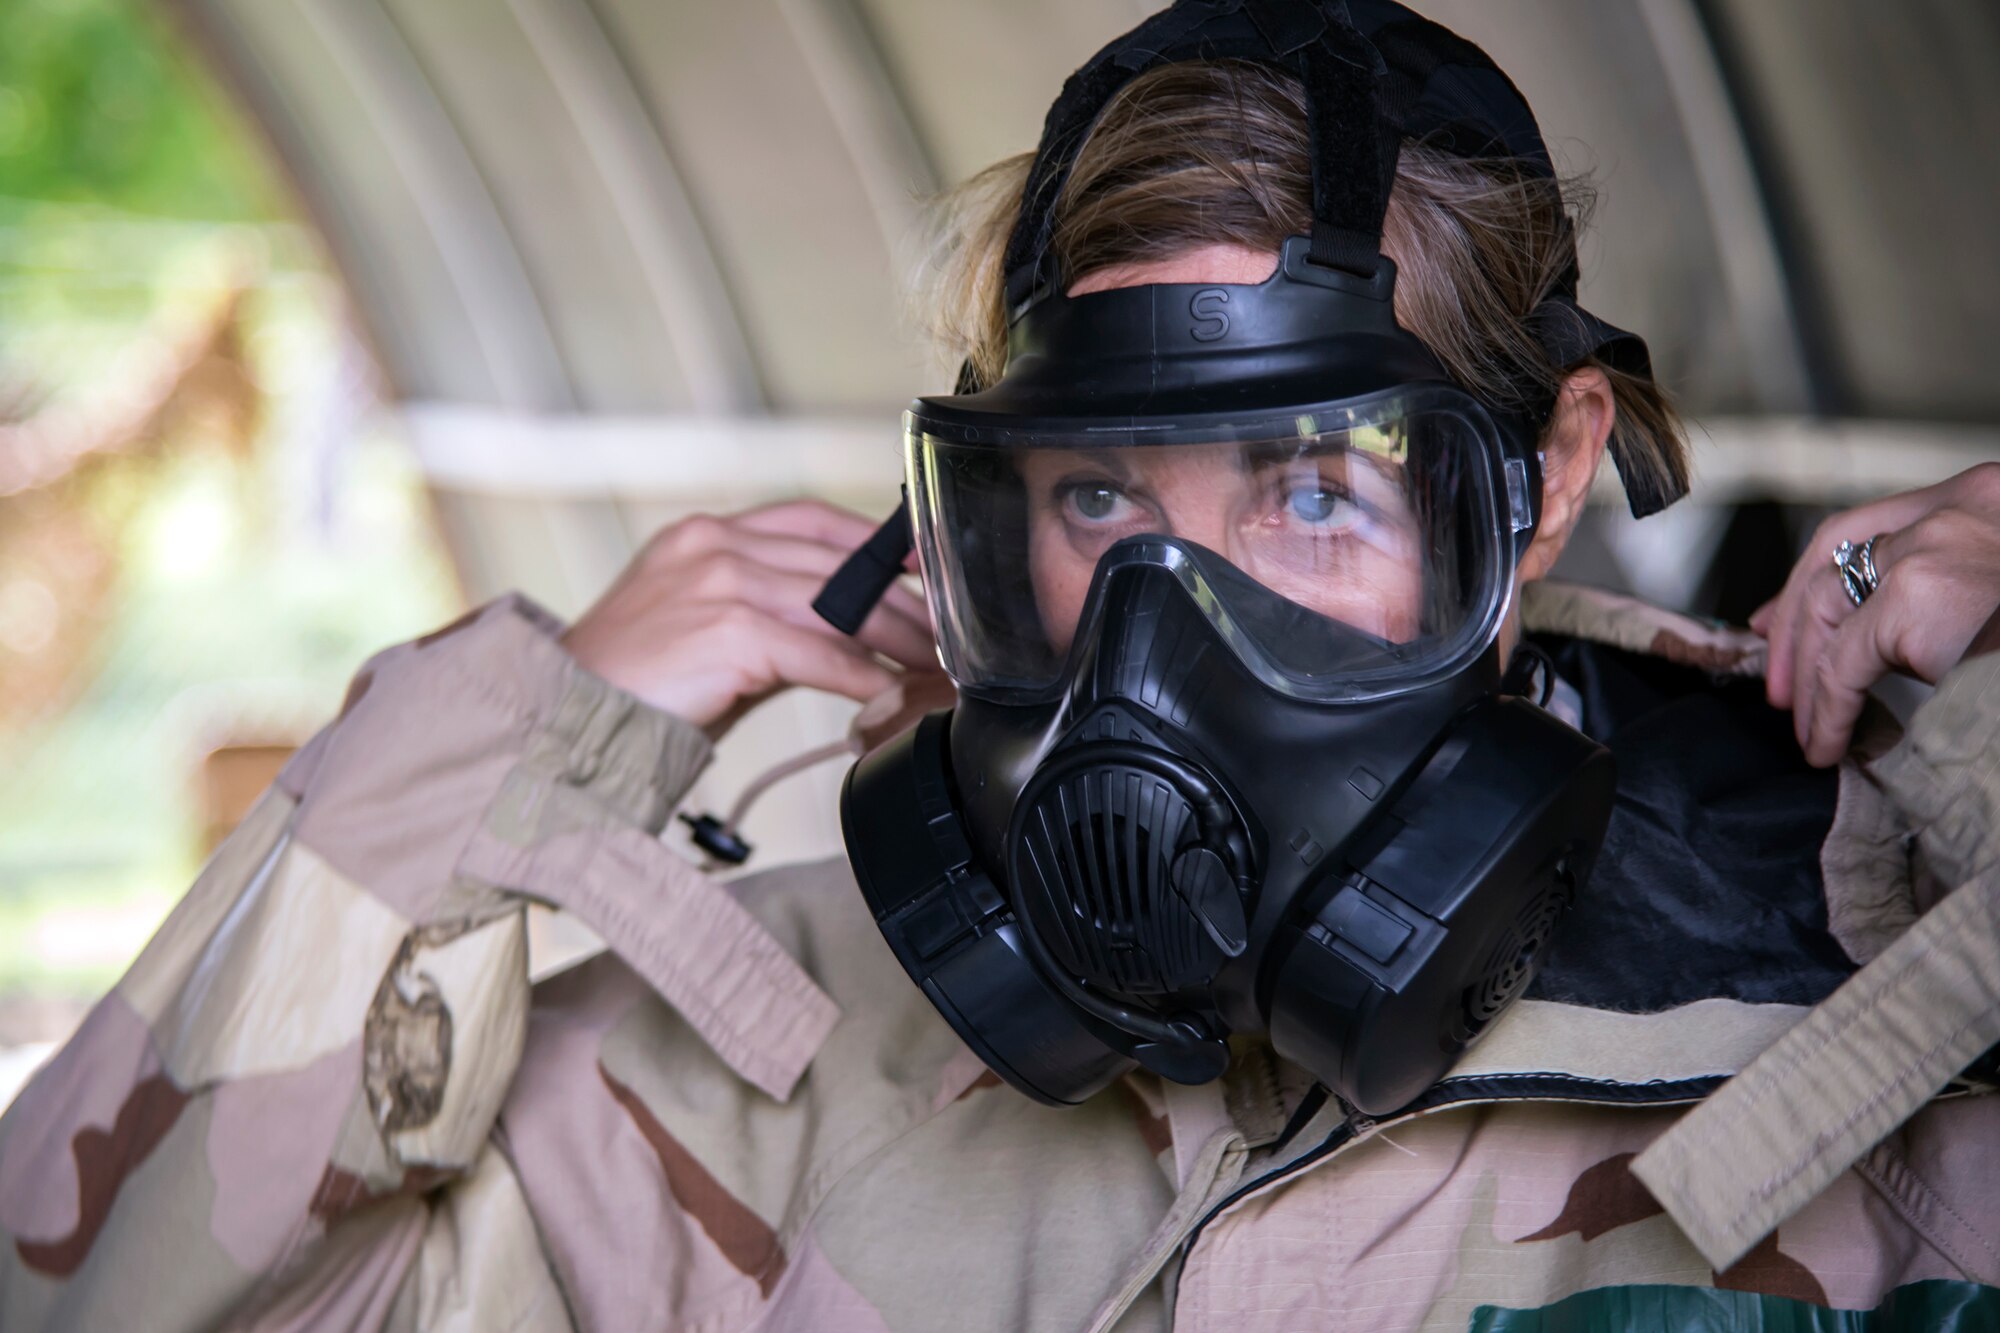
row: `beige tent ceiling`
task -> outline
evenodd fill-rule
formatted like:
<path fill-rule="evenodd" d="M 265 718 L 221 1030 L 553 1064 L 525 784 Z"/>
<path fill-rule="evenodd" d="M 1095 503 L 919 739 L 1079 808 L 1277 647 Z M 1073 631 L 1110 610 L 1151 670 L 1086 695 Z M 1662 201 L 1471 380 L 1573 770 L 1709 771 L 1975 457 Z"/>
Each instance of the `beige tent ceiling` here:
<path fill-rule="evenodd" d="M 896 413 L 911 394 L 945 382 L 900 309 L 899 286 L 924 194 L 1034 143 L 1044 109 L 1071 68 L 1154 7 L 1149 0 L 163 0 L 263 126 L 331 249 L 393 393 L 392 413 L 426 472 L 459 572 L 474 598 L 515 586 L 572 613 L 609 580 L 647 530 L 679 513 L 806 490 L 886 513 L 898 478 Z M 1764 495 L 1828 504 L 1941 475 L 2000 450 L 2000 378 L 1989 367 L 2000 338 L 2000 168 L 2000 6 L 1975 0 L 1418 0 L 1416 6 L 1487 46 L 1533 101 L 1559 161 L 1595 173 L 1603 199 L 1585 256 L 1584 296 L 1596 310 L 1649 337 L 1660 371 L 1704 421 L 1697 500 L 1637 525 L 1604 504 L 1565 557 L 1569 570 L 1675 602 L 1717 605 L 1710 569 L 1774 577 L 1784 566 L 1781 531 L 1738 561 L 1739 500 Z M 723 809 L 761 767 L 838 733 L 851 709 L 793 691 L 740 724 L 693 798 Z M 829 768 L 765 800 L 746 828 L 764 861 L 829 853 L 838 846 Z"/>
<path fill-rule="evenodd" d="M 897 294 L 923 194 L 1034 143 L 1042 111 L 1071 67 L 1153 7 L 1144 0 L 170 0 L 269 133 L 345 273 L 356 305 L 435 475 L 455 551 L 475 593 L 519 583 L 569 605 L 613 568 L 637 533 L 690 498 L 683 474 L 724 458 L 760 494 L 804 467 L 858 501 L 893 495 L 894 412 L 912 392 L 938 382 Z M 2000 249 L 1990 238 L 2000 187 L 2000 7 L 1967 0 L 1418 0 L 1420 8 L 1487 46 L 1529 95 L 1563 163 L 1594 172 L 1603 197 L 1586 257 L 1585 298 L 1608 317 L 1647 334 L 1661 372 L 1701 417 L 1733 424 L 1771 415 L 2000 422 L 2000 383 L 1986 350 L 2000 341 Z"/>

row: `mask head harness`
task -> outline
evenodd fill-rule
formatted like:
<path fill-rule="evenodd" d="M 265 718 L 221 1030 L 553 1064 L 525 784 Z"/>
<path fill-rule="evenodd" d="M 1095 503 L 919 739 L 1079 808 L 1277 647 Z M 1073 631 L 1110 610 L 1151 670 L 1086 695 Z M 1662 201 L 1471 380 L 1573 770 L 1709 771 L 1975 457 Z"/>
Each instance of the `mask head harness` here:
<path fill-rule="evenodd" d="M 1050 112 L 1005 256 L 1010 358 L 999 381 L 917 400 L 908 416 L 909 505 L 821 594 L 821 614 L 852 632 L 916 542 L 960 701 L 860 761 L 842 792 L 843 831 L 860 886 L 897 958 L 969 1045 L 1012 1085 L 1048 1103 L 1078 1102 L 1136 1063 L 1186 1083 L 1221 1074 L 1230 1032 L 1258 1032 L 1365 1112 L 1388 1112 L 1425 1090 L 1522 990 L 1601 842 L 1613 788 L 1609 753 L 1524 700 L 1501 697 L 1496 636 L 1513 571 L 1539 520 L 1541 479 L 1534 443 L 1553 401 L 1510 411 L 1472 401 L 1393 315 L 1395 267 L 1379 247 L 1402 138 L 1552 168 L 1527 104 L 1479 49 L 1387 0 L 1183 0 L 1104 49 L 1070 78 Z M 1417 440 L 1396 463 L 1422 527 L 1427 584 L 1461 587 L 1462 615 L 1425 634 L 1384 637 L 1289 601 L 1223 555 L 1169 535 L 1130 536 L 1103 551 L 1072 637 L 1043 662 L 1007 646 L 1044 634 L 1026 577 L 1023 455 L 1187 444 L 1270 451 L 1272 422 L 1314 441 Z M 1168 61 L 1253 60 L 1295 73 L 1308 94 L 1313 230 L 1286 243 L 1272 277 L 1256 285 L 1153 284 L 1069 297 L 1050 251 L 1054 202 L 1103 107 L 1131 78 Z M 1574 265 L 1531 319 L 1552 359 L 1567 367 L 1593 354 L 1644 375 L 1645 344 L 1577 307 Z M 1638 513 L 1675 497 L 1632 495 Z"/>
<path fill-rule="evenodd" d="M 1313 223 L 1301 255 L 1288 246 L 1282 271 L 1294 276 L 1317 270 L 1320 279 L 1348 287 L 1381 282 L 1391 264 L 1379 249 L 1402 140 L 1414 140 L 1463 158 L 1508 158 L 1525 171 L 1554 178 L 1554 167 L 1530 107 L 1509 79 L 1480 48 L 1389 0 L 1182 0 L 1103 49 L 1069 78 L 1049 112 L 1005 254 L 1006 297 L 1018 348 L 1022 316 L 1071 276 L 1059 273 L 1051 250 L 1055 205 L 1083 142 L 1118 89 L 1149 69 L 1178 61 L 1236 59 L 1266 64 L 1296 75 L 1307 93 Z M 1577 302 L 1579 271 L 1574 256 L 1527 321 L 1554 365 L 1568 369 L 1594 356 L 1628 375 L 1651 378 L 1650 356 L 1643 340 L 1585 311 Z M 1614 458 L 1634 487 L 1628 499 L 1635 517 L 1644 517 L 1681 497 L 1638 487 L 1635 473 Z M 1553 408 L 1553 397 L 1524 406 L 1525 424 L 1538 431 Z M 960 394 L 978 388 L 968 369 L 961 374 Z M 1016 347 L 1010 347 L 1009 378 L 1014 377 Z"/>
<path fill-rule="evenodd" d="M 1389 261 L 1380 254 L 1381 231 L 1402 140 L 1416 141 L 1464 158 L 1506 158 L 1524 170 L 1553 178 L 1555 170 L 1532 110 L 1511 81 L 1478 46 L 1390 0 L 1181 0 L 1107 46 L 1070 76 L 1050 110 L 1004 257 L 1011 338 L 1009 376 L 1016 374 L 1018 342 L 1035 331 L 1019 318 L 1061 287 L 1052 252 L 1053 208 L 1081 146 L 1112 97 L 1130 80 L 1156 66 L 1182 60 L 1235 58 L 1267 64 L 1299 76 L 1309 97 L 1314 219 L 1311 235 L 1283 252 L 1282 271 L 1325 285 L 1378 284 Z M 1574 256 L 1527 321 L 1553 365 L 1569 369 L 1593 357 L 1640 380 L 1653 377 L 1645 340 L 1588 312 L 1578 302 L 1579 269 Z M 912 544 L 905 513 L 900 509 L 830 581 L 814 608 L 842 632 L 853 634 L 899 572 Z M 1627 485 L 1627 500 L 1634 517 L 1646 517 L 1682 498 L 1682 492 L 1661 490 L 1621 455 L 1614 439 L 1612 457 Z M 1239 292 L 1233 308 L 1208 298 L 1204 330 L 1243 325 Z M 1554 405 L 1550 398 L 1522 406 L 1517 424 L 1530 437 L 1545 423 Z M 969 396 L 984 388 L 968 362 L 960 370 L 955 393 Z M 1531 446 L 1522 461 L 1539 472 Z M 1539 479 L 1532 495 L 1539 512 Z"/>

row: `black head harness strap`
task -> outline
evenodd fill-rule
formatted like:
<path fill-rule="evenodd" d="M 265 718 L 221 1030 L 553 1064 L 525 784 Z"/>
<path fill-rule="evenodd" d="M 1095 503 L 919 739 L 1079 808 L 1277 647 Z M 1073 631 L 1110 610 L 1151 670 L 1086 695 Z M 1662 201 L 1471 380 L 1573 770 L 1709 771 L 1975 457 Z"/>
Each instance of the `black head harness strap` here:
<path fill-rule="evenodd" d="M 1306 87 L 1312 155 L 1313 213 L 1310 259 L 1370 279 L 1378 269 L 1382 223 L 1395 171 L 1400 135 L 1379 104 L 1378 89 L 1387 72 L 1381 56 L 1353 25 L 1343 0 L 1182 0 L 1108 46 L 1070 76 L 1048 114 L 1004 260 L 1010 311 L 1017 312 L 1063 275 L 1052 272 L 1053 208 L 1081 147 L 1111 98 L 1129 81 L 1157 66 L 1184 61 L 1236 59 L 1263 62 L 1296 75 Z"/>

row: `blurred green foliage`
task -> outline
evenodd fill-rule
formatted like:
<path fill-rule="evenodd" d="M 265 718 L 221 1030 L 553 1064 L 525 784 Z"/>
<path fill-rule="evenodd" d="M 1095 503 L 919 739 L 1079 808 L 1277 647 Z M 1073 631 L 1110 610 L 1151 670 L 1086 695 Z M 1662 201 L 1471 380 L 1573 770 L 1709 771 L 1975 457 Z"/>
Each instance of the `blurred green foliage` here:
<path fill-rule="evenodd" d="M 361 420 L 370 399 L 342 297 L 313 236 L 295 221 L 258 136 L 171 22 L 172 4 L 143 0 L 0 0 L 0 423 L 64 404 L 114 402 L 147 374 L 148 355 L 223 285 L 248 283 L 220 368 L 241 377 L 254 407 L 239 430 L 208 409 L 172 414 L 54 484 L 0 501 L 0 685 L 18 706 L 27 667 L 54 659 L 66 688 L 48 708 L 0 708 L 0 1043 L 60 1038 L 86 998 L 114 980 L 191 879 L 203 849 L 197 770 L 207 748 L 232 741 L 300 740 L 336 708 L 347 677 L 369 652 L 438 624 L 459 609 L 449 567 L 431 532 L 422 483 L 397 441 L 372 434 Z M 113 572 L 82 607 L 56 576 L 84 556 Z M 71 622 L 90 626 L 70 649 L 47 646 Z"/>
<path fill-rule="evenodd" d="M 113 981 L 191 879 L 202 855 L 195 777 L 202 751 L 224 739 L 299 739 L 335 712 L 351 673 L 370 653 L 447 621 L 459 608 L 443 553 L 431 542 L 421 483 L 395 441 L 361 437 L 342 453 L 332 494 L 339 511 L 319 519 L 296 511 L 304 496 L 287 494 L 284 474 L 298 465 L 267 444 L 256 461 L 237 462 L 191 439 L 170 455 L 119 479 L 144 484 L 138 495 L 95 495 L 117 509 L 123 573 L 102 635 L 85 666 L 90 682 L 68 708 L 12 731 L 0 726 L 0 1048 L 8 1000 L 22 992 L 89 995 Z M 304 357 L 325 357 L 329 330 L 312 307 L 294 299 L 261 317 L 267 330 L 281 320 L 295 327 L 284 339 L 266 339 L 272 379 Z"/>
<path fill-rule="evenodd" d="M 104 204 L 141 214 L 222 220 L 259 220 L 279 211 L 249 132 L 194 62 L 157 7 L 132 0 L 0 0 L 0 195 L 39 200 Z"/>

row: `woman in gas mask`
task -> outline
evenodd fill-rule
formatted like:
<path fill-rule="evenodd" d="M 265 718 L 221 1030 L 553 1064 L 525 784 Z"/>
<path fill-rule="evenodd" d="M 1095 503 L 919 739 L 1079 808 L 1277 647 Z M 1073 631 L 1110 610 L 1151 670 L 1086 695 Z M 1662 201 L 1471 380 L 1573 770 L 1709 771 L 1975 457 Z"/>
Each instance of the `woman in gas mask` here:
<path fill-rule="evenodd" d="M 344 708 L 232 837 L 140 960 L 0 1124 L 0 1323 L 9 1328 L 963 1329 L 1736 1327 L 1878 1308 L 1901 1327 L 1973 1326 L 1999 1317 L 2000 1116 L 1988 1050 L 1999 1037 L 2000 467 L 1833 516 L 1748 634 L 1545 583 L 1608 450 L 1639 513 L 1686 489 L 1680 427 L 1633 340 L 1576 307 L 1574 207 L 1522 102 L 1476 48 L 1386 2 L 1176 6 L 1094 59 L 1065 87 L 1038 155 L 997 166 L 950 201 L 935 305 L 962 382 L 912 408 L 906 442 L 915 542 L 929 601 L 890 583 L 850 641 L 810 608 L 869 525 L 812 503 L 676 524 L 572 627 L 511 598 L 368 664 Z M 939 652 L 959 689 L 955 709 L 899 731 L 851 776 L 843 815 L 853 864 L 779 869 L 721 889 L 655 838 L 718 736 L 753 702 L 795 684 L 871 699 L 931 692 Z M 528 990 L 521 910 L 555 902 L 603 933 L 611 951 Z M 1891 670 L 1939 684 L 1899 738 L 1864 693 Z"/>

